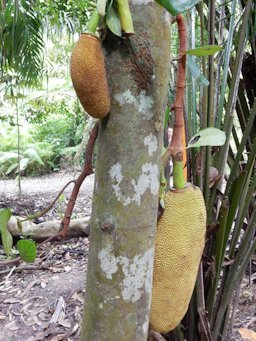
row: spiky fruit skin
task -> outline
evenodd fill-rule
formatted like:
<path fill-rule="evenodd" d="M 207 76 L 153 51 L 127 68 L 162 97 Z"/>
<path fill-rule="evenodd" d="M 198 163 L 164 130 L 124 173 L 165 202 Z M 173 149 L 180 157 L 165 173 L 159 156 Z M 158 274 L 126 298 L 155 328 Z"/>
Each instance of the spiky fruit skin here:
<path fill-rule="evenodd" d="M 157 224 L 154 263 L 152 297 L 150 323 L 151 329 L 161 333 L 166 333 L 174 329 L 182 319 L 187 311 L 189 302 L 195 285 L 198 269 L 204 246 L 206 226 L 206 210 L 203 195 L 198 187 L 191 185 L 185 189 L 169 191 L 165 196 L 165 209 Z"/>
<path fill-rule="evenodd" d="M 101 46 L 101 43 L 97 37 L 92 34 L 86 33 L 82 33 L 72 52 L 70 65 L 72 82 L 78 97 L 86 112 L 92 117 L 101 119 L 109 113 L 110 107 L 110 99 L 105 68 L 104 58 Z"/>

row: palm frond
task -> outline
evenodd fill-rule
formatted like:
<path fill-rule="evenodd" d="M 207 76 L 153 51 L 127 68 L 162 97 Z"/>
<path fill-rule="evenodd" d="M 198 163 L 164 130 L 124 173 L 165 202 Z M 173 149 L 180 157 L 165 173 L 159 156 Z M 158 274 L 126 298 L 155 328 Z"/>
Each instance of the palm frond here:
<path fill-rule="evenodd" d="M 9 69 L 15 73 L 17 79 L 26 83 L 26 84 L 30 84 L 37 80 L 42 68 L 42 49 L 44 45 L 43 38 L 42 23 L 38 13 L 35 10 L 30 2 L 25 0 L 17 1 L 8 0 L 6 5 L 2 10 L 2 21 L 5 23 L 1 32 L 1 51 L 2 69 L 6 70 Z"/>

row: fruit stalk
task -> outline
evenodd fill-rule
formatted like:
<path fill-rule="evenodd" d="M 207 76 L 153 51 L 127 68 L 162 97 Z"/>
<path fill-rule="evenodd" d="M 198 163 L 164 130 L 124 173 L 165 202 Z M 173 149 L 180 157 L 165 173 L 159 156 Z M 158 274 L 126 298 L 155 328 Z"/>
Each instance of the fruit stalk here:
<path fill-rule="evenodd" d="M 183 138 L 184 120 L 183 116 L 185 80 L 186 68 L 186 26 L 183 18 L 180 14 L 176 16 L 176 21 L 178 25 L 179 38 L 180 42 L 179 51 L 179 58 L 177 80 L 177 86 L 176 97 L 173 105 L 171 108 L 175 113 L 175 119 L 173 131 L 173 135 L 172 140 L 163 158 L 164 164 L 172 155 L 174 171 L 173 169 L 174 188 L 181 189 L 185 187 L 186 181 L 184 176 L 183 167 Z"/>
<path fill-rule="evenodd" d="M 99 22 L 100 16 L 96 8 L 93 12 L 91 17 L 89 21 L 87 26 L 87 30 L 85 30 L 89 33 L 95 34 L 97 27 Z"/>
<path fill-rule="evenodd" d="M 117 0 L 117 4 L 119 17 L 120 18 L 121 26 L 122 30 L 126 36 L 134 34 L 134 31 L 132 18 L 129 6 L 129 0 Z"/>

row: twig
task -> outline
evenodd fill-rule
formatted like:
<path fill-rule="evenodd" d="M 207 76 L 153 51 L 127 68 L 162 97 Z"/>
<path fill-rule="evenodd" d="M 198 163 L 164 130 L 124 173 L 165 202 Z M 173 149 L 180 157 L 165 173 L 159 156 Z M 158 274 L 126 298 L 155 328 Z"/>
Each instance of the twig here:
<path fill-rule="evenodd" d="M 64 239 L 67 237 L 68 231 L 69 226 L 73 210 L 80 188 L 85 178 L 89 175 L 93 173 L 92 164 L 92 160 L 94 147 L 98 134 L 98 122 L 96 122 L 93 128 L 91 133 L 86 147 L 85 156 L 84 166 L 82 172 L 76 180 L 74 180 L 74 187 L 71 194 L 69 201 L 66 208 L 65 214 L 61 223 L 63 229 L 58 234 L 47 239 L 39 245 L 41 246 L 47 242 L 52 241 L 58 239 Z"/>
<path fill-rule="evenodd" d="M 30 270 L 30 271 L 39 270 L 49 270 L 49 267 L 41 265 L 22 265 L 24 266 L 13 267 L 11 270 L 11 272 L 18 272 Z M 8 269 L 0 271 L 0 275 L 5 274 L 10 272 L 10 269 Z"/>
<path fill-rule="evenodd" d="M 56 197 L 52 203 L 46 208 L 44 210 L 32 215 L 30 215 L 26 218 L 18 221 L 21 223 L 25 221 L 33 219 L 42 217 L 44 215 L 51 210 L 59 198 L 65 190 L 71 183 L 75 183 L 75 180 L 71 180 L 61 189 Z"/>
<path fill-rule="evenodd" d="M 12 264 L 16 264 L 20 262 L 21 261 L 21 257 L 15 257 L 17 258 L 3 261 L 0 262 L 0 266 L 4 266 Z"/>

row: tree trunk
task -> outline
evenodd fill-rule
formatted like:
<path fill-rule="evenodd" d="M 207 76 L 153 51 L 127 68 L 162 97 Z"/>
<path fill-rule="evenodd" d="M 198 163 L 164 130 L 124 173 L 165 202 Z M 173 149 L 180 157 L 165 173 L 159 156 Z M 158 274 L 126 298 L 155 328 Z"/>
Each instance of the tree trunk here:
<path fill-rule="evenodd" d="M 98 152 L 91 222 L 90 249 L 89 254 L 84 315 L 81 336 L 81 341 L 142 341 L 147 339 L 151 296 L 151 288 L 153 265 L 154 240 L 158 205 L 159 175 L 160 157 L 163 138 L 163 120 L 167 99 L 167 90 L 169 74 L 170 37 L 169 16 L 166 11 L 155 2 L 148 0 L 133 0 L 131 7 L 135 31 L 135 35 L 127 39 L 117 38 L 108 32 L 104 45 L 106 52 L 106 65 L 111 96 L 111 111 L 108 117 L 102 120 L 100 124 Z"/>

